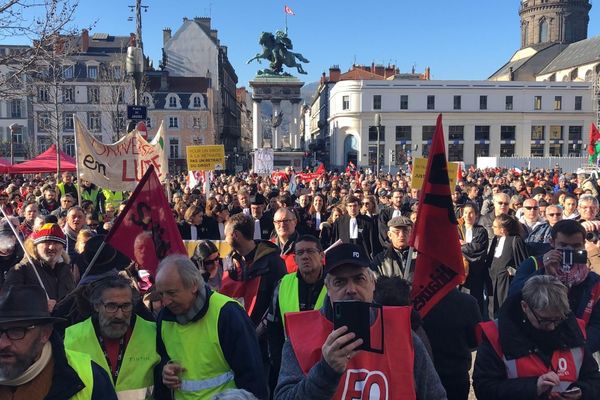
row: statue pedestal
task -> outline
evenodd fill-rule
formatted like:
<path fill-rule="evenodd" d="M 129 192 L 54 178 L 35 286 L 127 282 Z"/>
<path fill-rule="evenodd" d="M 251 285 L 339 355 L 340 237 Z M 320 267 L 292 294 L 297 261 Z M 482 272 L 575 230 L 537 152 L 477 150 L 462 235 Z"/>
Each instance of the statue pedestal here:
<path fill-rule="evenodd" d="M 290 135 L 288 143 L 293 150 L 300 151 L 300 139 L 299 124 L 295 122 L 301 118 L 299 105 L 302 100 L 300 90 L 304 83 L 294 76 L 278 75 L 257 75 L 249 84 L 252 89 L 253 109 L 253 145 L 254 149 L 264 147 L 261 122 L 260 105 L 261 101 L 270 101 L 273 106 L 273 116 L 279 115 L 281 102 L 290 102 L 292 113 L 288 130 Z M 277 161 L 277 154 L 280 149 L 282 142 L 281 138 L 282 126 L 277 127 L 271 127 L 272 131 L 272 142 L 275 152 L 275 161 Z"/>

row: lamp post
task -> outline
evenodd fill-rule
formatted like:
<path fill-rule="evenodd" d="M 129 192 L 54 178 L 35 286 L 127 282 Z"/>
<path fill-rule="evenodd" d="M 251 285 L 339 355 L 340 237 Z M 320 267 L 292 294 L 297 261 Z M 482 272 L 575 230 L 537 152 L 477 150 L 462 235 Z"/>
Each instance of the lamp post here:
<path fill-rule="evenodd" d="M 22 128 L 22 125 L 16 123 L 12 123 L 9 127 L 11 137 L 10 140 L 10 146 L 11 164 L 14 164 L 14 135 L 16 130 Z"/>
<path fill-rule="evenodd" d="M 376 163 L 376 175 L 377 177 L 379 173 L 380 163 L 380 139 L 381 119 L 381 115 L 377 112 L 374 117 L 374 123 L 376 127 L 377 131 L 377 136 Z"/>

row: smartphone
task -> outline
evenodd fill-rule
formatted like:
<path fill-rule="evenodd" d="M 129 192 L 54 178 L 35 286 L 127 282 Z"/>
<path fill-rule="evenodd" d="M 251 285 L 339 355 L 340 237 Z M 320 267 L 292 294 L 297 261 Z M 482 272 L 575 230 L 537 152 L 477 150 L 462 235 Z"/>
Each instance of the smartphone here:
<path fill-rule="evenodd" d="M 560 392 L 560 394 L 561 396 L 566 395 L 574 395 L 581 394 L 581 390 L 579 387 L 575 387 L 562 392 Z"/>
<path fill-rule="evenodd" d="M 587 250 L 562 250 L 562 266 L 563 270 L 570 270 L 570 267 L 576 264 L 587 264 Z"/>
<path fill-rule="evenodd" d="M 383 335 L 378 339 L 381 344 L 379 349 L 371 347 L 371 308 L 378 308 L 381 313 L 384 311 L 381 306 L 369 303 L 357 301 L 342 301 L 333 303 L 334 315 L 333 321 L 335 330 L 343 326 L 347 326 L 349 332 L 353 332 L 356 336 L 353 341 L 360 338 L 364 342 L 356 349 L 379 353 L 383 353 Z M 382 314 L 378 321 L 383 325 L 383 319 Z"/>

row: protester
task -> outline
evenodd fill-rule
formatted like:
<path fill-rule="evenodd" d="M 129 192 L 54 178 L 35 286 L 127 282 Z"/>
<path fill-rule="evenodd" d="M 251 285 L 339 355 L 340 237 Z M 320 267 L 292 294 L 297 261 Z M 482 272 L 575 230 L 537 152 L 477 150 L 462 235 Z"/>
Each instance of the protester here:
<path fill-rule="evenodd" d="M 254 236 L 252 237 L 256 240 L 266 240 L 270 239 L 273 231 L 274 231 L 274 225 L 273 221 L 274 213 L 268 213 L 264 211 L 266 199 L 262 194 L 258 193 L 251 200 L 251 214 L 255 221 Z"/>
<path fill-rule="evenodd" d="M 66 193 L 60 197 L 60 206 L 50 213 L 55 216 L 59 219 L 68 217 L 66 216 L 70 208 L 74 206 L 76 202 L 74 197 L 70 193 Z"/>
<path fill-rule="evenodd" d="M 246 389 L 260 399 L 267 398 L 266 381 L 260 352 L 253 324 L 238 303 L 227 297 L 212 291 L 206 287 L 198 269 L 187 257 L 180 255 L 171 255 L 162 260 L 159 265 L 156 280 L 156 292 L 161 296 L 164 307 L 159 314 L 157 322 L 157 348 L 161 358 L 162 381 L 155 382 L 155 399 L 171 399 L 171 389 L 177 398 L 180 394 L 189 398 L 207 399 L 227 389 L 234 388 Z"/>
<path fill-rule="evenodd" d="M 73 174 L 67 170 L 62 173 L 62 178 L 60 182 L 56 185 L 56 195 L 59 201 L 68 193 L 77 203 L 78 197 L 78 186 L 73 180 Z"/>
<path fill-rule="evenodd" d="M 297 223 L 298 222 L 296 214 L 287 208 L 280 208 L 275 213 L 273 222 L 275 227 L 275 236 L 271 239 L 280 249 L 281 258 L 284 260 L 286 267 L 288 273 L 295 272 L 297 268 L 294 256 L 294 246 L 299 234 L 296 229 Z"/>
<path fill-rule="evenodd" d="M 535 276 L 528 280 L 521 291 L 514 293 L 500 311 L 497 321 L 490 321 L 481 325 L 484 339 L 478 348 L 473 375 L 475 393 L 478 398 L 489 400 L 502 399 L 533 399 L 546 398 L 569 399 L 600 399 L 600 373 L 589 349 L 585 348 L 585 336 L 569 306 L 568 290 L 557 278 L 550 276 Z M 577 392 L 566 394 L 569 389 Z"/>
<path fill-rule="evenodd" d="M 486 214 L 482 214 L 482 216 L 479 220 L 479 224 L 483 226 L 487 230 L 488 234 L 488 238 L 490 242 L 491 242 L 495 235 L 493 227 L 493 224 L 496 217 L 502 214 L 509 214 L 509 205 L 510 197 L 505 193 L 497 193 L 493 195 L 493 212 Z"/>
<path fill-rule="evenodd" d="M 288 337 L 283 347 L 281 369 L 274 399 L 332 399 L 335 393 L 340 398 L 345 388 L 352 391 L 352 396 L 359 399 L 369 395 L 363 391 L 371 386 L 357 383 L 366 379 L 364 374 L 357 375 L 357 369 L 382 376 L 387 384 L 384 389 L 390 399 L 419 398 L 431 400 L 446 399 L 445 392 L 422 343 L 410 330 L 410 313 L 408 308 L 386 308 L 383 312 L 391 317 L 384 322 L 383 339 L 383 354 L 361 351 L 357 348 L 363 343 L 362 339 L 353 340 L 356 334 L 349 331 L 346 325 L 332 331 L 333 306 L 334 302 L 351 300 L 372 303 L 375 284 L 375 278 L 369 267 L 369 260 L 360 247 L 352 244 L 340 244 L 326 254 L 325 281 L 328 297 L 323 308 L 319 310 L 288 314 L 286 322 Z M 408 358 L 403 350 L 409 348 L 411 340 L 414 351 L 414 359 Z M 376 323 L 373 329 L 382 329 Z"/>
<path fill-rule="evenodd" d="M 192 205 L 186 209 L 183 219 L 185 220 L 179 224 L 179 229 L 181 236 L 183 240 L 196 240 L 205 238 L 201 229 L 202 227 L 201 225 L 203 221 L 203 210 L 199 207 Z"/>
<path fill-rule="evenodd" d="M 0 295 L 0 367 L 0 399 L 23 399 L 32 400 L 63 399 L 118 400 L 108 374 L 92 360 L 89 355 L 64 349 L 61 338 L 53 331 L 53 325 L 58 319 L 50 316 L 47 305 L 44 290 L 38 286 L 10 286 L 5 288 Z"/>
<path fill-rule="evenodd" d="M 156 350 L 156 325 L 141 318 L 133 312 L 134 304 L 138 302 L 137 296 L 127 279 L 115 275 L 104 279 L 95 284 L 91 292 L 91 302 L 94 308 L 94 315 L 84 321 L 67 328 L 65 334 L 65 349 L 87 354 L 110 375 L 118 397 L 135 400 L 144 400 L 151 396 L 154 384 L 154 367 L 159 364 L 160 358 Z"/>
<path fill-rule="evenodd" d="M 54 188 L 51 185 L 47 184 L 43 188 L 42 186 L 43 198 L 39 202 L 39 210 L 40 214 L 46 216 L 59 207 L 59 204 L 56 199 L 56 193 Z"/>
<path fill-rule="evenodd" d="M 66 239 L 66 250 L 70 258 L 74 258 L 76 256 L 76 252 L 75 245 L 77 240 L 77 236 L 85 224 L 85 215 L 82 208 L 76 206 L 72 206 L 67 213 L 66 222 L 63 229 Z"/>
<path fill-rule="evenodd" d="M 392 218 L 400 216 L 407 211 L 405 207 L 403 210 L 403 200 L 404 194 L 400 189 L 396 189 L 391 192 L 391 202 L 390 207 L 384 209 L 380 211 L 378 219 L 379 220 L 378 227 L 378 236 L 380 243 L 381 247 L 386 247 L 390 242 L 387 232 L 388 223 Z"/>
<path fill-rule="evenodd" d="M 205 282 L 212 291 L 220 291 L 223 271 L 222 261 L 219 254 L 219 250 L 213 242 L 209 240 L 203 240 L 198 243 L 191 258 L 191 260 L 195 263 L 201 274 Z"/>
<path fill-rule="evenodd" d="M 390 243 L 387 248 L 376 255 L 371 262 L 371 269 L 376 272 L 377 276 L 384 276 L 388 277 L 399 276 L 404 278 L 411 282 L 414 271 L 415 263 L 415 259 L 411 260 L 412 266 L 410 272 L 406 275 L 406 267 L 408 263 L 409 248 L 408 241 L 412 231 L 413 223 L 408 217 L 401 216 L 397 216 L 388 221 L 388 230 L 387 235 L 389 239 Z M 416 251 L 413 256 L 416 258 Z"/>
<path fill-rule="evenodd" d="M 339 217 L 333 225 L 331 244 L 335 243 L 338 239 L 345 243 L 351 243 L 360 246 L 370 259 L 380 252 L 381 246 L 377 236 L 377 231 L 371 219 L 359 213 L 359 199 L 353 195 L 349 195 L 345 200 L 345 205 L 347 213 Z M 382 220 L 380 215 L 380 217 L 380 223 Z"/>

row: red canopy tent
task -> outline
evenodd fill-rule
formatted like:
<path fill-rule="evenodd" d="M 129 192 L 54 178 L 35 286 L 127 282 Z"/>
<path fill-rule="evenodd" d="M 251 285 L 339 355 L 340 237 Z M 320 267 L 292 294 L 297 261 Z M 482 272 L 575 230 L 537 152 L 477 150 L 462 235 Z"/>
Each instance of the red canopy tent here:
<path fill-rule="evenodd" d="M 11 165 L 10 161 L 4 158 L 0 157 L 0 173 L 8 173 L 11 167 Z"/>
<path fill-rule="evenodd" d="M 57 168 L 57 158 L 56 145 L 52 144 L 46 151 L 33 159 L 14 165 L 9 168 L 9 173 L 49 173 L 56 172 Z M 60 169 L 61 171 L 76 171 L 76 160 L 60 150 L 60 158 L 61 162 Z"/>

